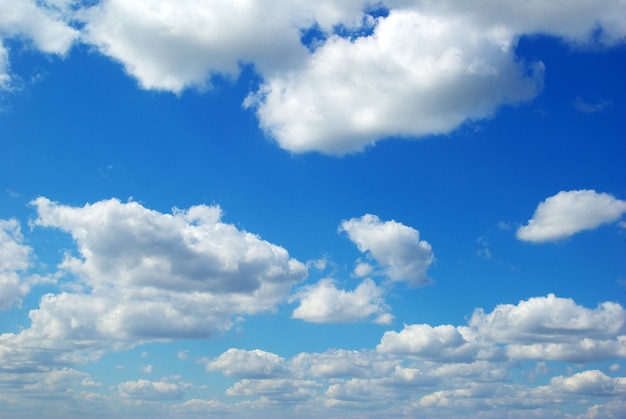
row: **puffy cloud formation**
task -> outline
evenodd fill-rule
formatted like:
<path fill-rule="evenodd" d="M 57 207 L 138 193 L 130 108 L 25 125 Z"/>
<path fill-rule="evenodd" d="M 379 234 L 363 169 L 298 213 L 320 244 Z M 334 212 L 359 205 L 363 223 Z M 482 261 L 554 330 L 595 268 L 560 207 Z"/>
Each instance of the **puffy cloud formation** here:
<path fill-rule="evenodd" d="M 66 13 L 65 1 L 6 0 L 0 0 L 0 90 L 10 90 L 13 84 L 10 72 L 9 51 L 4 44 L 4 38 L 19 38 L 31 42 L 34 47 L 43 52 L 64 56 L 79 36 L 79 32 L 67 23 L 68 17 Z"/>
<path fill-rule="evenodd" d="M 243 105 L 255 109 L 261 128 L 283 148 L 295 152 L 318 151 L 335 155 L 358 151 L 388 136 L 414 137 L 451 132 L 466 121 L 490 117 L 500 106 L 530 100 L 542 90 L 544 69 L 541 62 L 526 62 L 514 53 L 519 36 L 538 33 L 561 37 L 573 44 L 607 47 L 623 42 L 626 24 L 620 17 L 626 14 L 626 7 L 621 0 L 579 0 L 546 4 L 540 0 L 483 0 L 466 4 L 455 1 L 387 0 L 375 4 L 362 0 L 339 1 L 271 0 L 260 5 L 252 1 L 155 0 L 148 3 L 136 0 L 103 0 L 99 2 L 1 0 L 0 5 L 0 37 L 31 39 L 35 47 L 47 53 L 65 54 L 77 39 L 116 61 L 144 88 L 180 92 L 187 88 L 208 88 L 214 76 L 236 78 L 244 65 L 252 64 L 263 81 L 259 89 L 248 96 Z M 7 88 L 9 81 L 7 51 L 0 47 L 0 86 Z M 303 35 L 312 30 L 320 32 L 308 42 Z"/>
<path fill-rule="evenodd" d="M 434 260 L 434 256 L 431 245 L 427 242 L 420 239 L 419 231 L 396 221 L 382 221 L 375 215 L 367 214 L 359 218 L 354 218 L 342 222 L 339 230 L 347 233 L 349 238 L 355 243 L 361 252 L 368 252 L 383 267 L 385 275 L 394 281 L 405 281 L 414 286 L 423 285 L 430 281 L 426 272 Z"/>
<path fill-rule="evenodd" d="M 295 298 L 300 300 L 300 304 L 293 312 L 292 317 L 310 322 L 323 323 L 352 322 L 365 319 L 373 315 L 377 316 L 373 321 L 382 324 L 389 324 L 394 317 L 388 312 L 388 308 L 382 297 L 384 290 L 376 285 L 371 279 L 366 279 L 352 291 L 341 290 L 336 288 L 332 279 L 323 279 L 314 285 L 308 286 L 296 294 Z"/>
<path fill-rule="evenodd" d="M 606 193 L 598 193 L 593 190 L 578 190 L 574 191 L 562 191 L 555 195 L 548 198 L 538 205 L 533 216 L 525 226 L 520 227 L 517 231 L 517 239 L 533 242 L 541 242 L 552 241 L 565 238 L 584 230 L 594 229 L 604 224 L 616 221 L 626 212 L 626 201 L 620 200 Z"/>
<path fill-rule="evenodd" d="M 180 400 L 185 394 L 184 389 L 189 386 L 185 383 L 172 383 L 164 381 L 155 382 L 142 379 L 135 381 L 128 381 L 118 384 L 118 392 L 122 397 L 137 400 Z"/>
<path fill-rule="evenodd" d="M 23 273 L 30 267 L 31 262 L 30 257 L 32 250 L 29 246 L 23 244 L 24 239 L 18 222 L 14 219 L 8 220 L 0 220 L 0 309 L 6 309 L 17 303 L 18 305 L 24 296 L 29 292 L 32 286 L 39 282 L 45 281 L 45 279 L 37 276 L 27 276 Z"/>
<path fill-rule="evenodd" d="M 626 380 L 622 377 L 613 377 L 595 369 L 574 370 L 566 375 L 555 375 L 544 385 L 534 385 L 534 377 L 548 374 L 547 361 L 584 363 L 623 359 L 626 354 L 626 337 L 624 333 L 624 310 L 619 304 L 606 302 L 593 309 L 581 306 L 570 300 L 549 295 L 521 301 L 516 305 L 501 304 L 488 313 L 478 308 L 466 326 L 415 324 L 405 325 L 401 331 L 385 331 L 376 350 L 356 350 L 334 349 L 321 353 L 300 353 L 288 359 L 260 350 L 231 349 L 206 364 L 214 366 L 211 370 L 242 379 L 225 391 L 227 396 L 257 397 L 256 408 L 267 407 L 276 401 L 298 403 L 298 412 L 320 412 L 315 408 L 323 404 L 325 415 L 330 411 L 339 416 L 346 409 L 370 409 L 375 415 L 400 415 L 420 409 L 427 417 L 457 417 L 469 414 L 494 418 L 509 417 L 557 417 L 563 403 L 572 403 L 585 396 L 586 411 L 581 408 L 579 418 L 591 417 L 598 412 L 624 412 L 625 405 L 620 401 L 626 393 Z M 519 345 L 545 345 L 571 345 L 569 349 L 578 353 L 553 352 L 533 353 Z M 616 343 L 621 350 L 606 353 L 601 357 L 595 356 L 593 347 L 610 341 Z M 528 380 L 519 380 L 520 374 Z M 518 360 L 531 360 L 523 364 Z"/>
<path fill-rule="evenodd" d="M 197 206 L 167 214 L 148 209 L 135 202 L 122 203 L 114 199 L 78 207 L 65 206 L 42 197 L 32 202 L 39 214 L 33 225 L 59 229 L 70 233 L 77 245 L 78 255 L 67 254 L 59 267 L 79 291 L 43 295 L 39 308 L 30 312 L 31 327 L 17 334 L 1 335 L 2 343 L 8 350 L 0 353 L 6 365 L 22 366 L 35 359 L 34 365 L 47 365 L 98 356 L 99 351 L 125 348 L 147 341 L 180 338 L 207 338 L 215 331 L 229 329 L 233 314 L 252 314 L 271 310 L 288 295 L 292 286 L 307 276 L 306 266 L 289 256 L 286 250 L 261 239 L 257 236 L 220 221 L 221 212 L 218 207 Z M 30 348 L 14 353 L 12 348 Z"/>
<path fill-rule="evenodd" d="M 286 369 L 284 359 L 272 353 L 260 350 L 255 350 L 249 351 L 231 348 L 212 361 L 207 362 L 206 367 L 208 371 L 220 371 L 225 375 L 230 377 L 245 378 L 266 378 L 279 376 L 285 373 Z"/>
<path fill-rule="evenodd" d="M 388 17 L 379 19 L 372 35 L 353 40 L 334 35 L 310 56 L 303 68 L 269 77 L 259 91 L 248 97 L 245 104 L 256 108 L 261 127 L 284 148 L 295 152 L 316 151 L 335 154 L 359 151 L 380 139 L 391 136 L 413 137 L 450 132 L 469 119 L 478 119 L 491 116 L 499 104 L 514 103 L 532 98 L 542 89 L 543 67 L 540 63 L 526 64 L 515 61 L 512 51 L 488 39 L 490 32 L 459 16 L 437 16 L 414 10 L 392 10 Z"/>

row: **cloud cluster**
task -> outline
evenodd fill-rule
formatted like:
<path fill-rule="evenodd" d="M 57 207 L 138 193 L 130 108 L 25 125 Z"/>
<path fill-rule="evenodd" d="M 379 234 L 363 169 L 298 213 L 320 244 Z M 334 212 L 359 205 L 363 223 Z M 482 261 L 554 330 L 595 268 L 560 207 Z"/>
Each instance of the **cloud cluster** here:
<path fill-rule="evenodd" d="M 32 222 L 35 226 L 59 229 L 70 234 L 77 245 L 77 254 L 68 253 L 58 268 L 69 279 L 74 291 L 43 295 L 38 309 L 30 311 L 31 327 L 17 334 L 1 335 L 3 365 L 18 367 L 32 360 L 35 365 L 52 365 L 97 357 L 101 351 L 126 348 L 148 341 L 182 338 L 207 338 L 216 331 L 229 329 L 234 314 L 253 314 L 271 310 L 288 295 L 293 285 L 305 279 L 307 272 L 305 265 L 290 257 L 285 249 L 221 221 L 221 210 L 217 207 L 197 206 L 167 214 L 150 210 L 135 202 L 124 203 L 113 199 L 79 207 L 65 206 L 42 197 L 32 202 L 39 216 Z M 19 351 L 15 348 L 30 348 Z"/>
<path fill-rule="evenodd" d="M 394 281 L 405 281 L 413 286 L 423 285 L 430 282 L 426 272 L 434 260 L 434 256 L 431 245 L 420 238 L 419 232 L 413 228 L 393 220 L 383 222 L 378 216 L 367 214 L 361 217 L 343 221 L 339 230 L 347 233 L 349 238 L 355 243 L 361 252 L 368 253 L 383 267 L 384 274 Z"/>
<path fill-rule="evenodd" d="M 391 323 L 393 316 L 388 312 L 389 308 L 384 302 L 383 296 L 384 290 L 378 286 L 369 278 L 360 283 L 353 291 L 348 291 L 337 289 L 332 279 L 327 278 L 320 281 L 314 285 L 308 286 L 294 296 L 300 300 L 300 305 L 293 311 L 292 318 L 318 323 L 353 322 L 365 319 L 375 314 L 375 323 L 386 324 Z"/>
<path fill-rule="evenodd" d="M 361 217 L 342 221 L 338 232 L 345 232 L 351 240 L 366 257 L 372 259 L 371 263 L 358 260 L 353 274 L 362 277 L 374 274 L 396 282 L 403 281 L 413 286 L 423 285 L 431 281 L 426 272 L 434 260 L 434 255 L 429 243 L 420 239 L 418 230 L 395 221 L 383 221 L 373 214 L 367 214 Z M 389 312 L 390 308 L 384 301 L 385 289 L 377 285 L 371 278 L 367 277 L 352 291 L 338 289 L 336 283 L 332 278 L 325 278 L 312 285 L 305 286 L 294 295 L 292 300 L 299 300 L 300 304 L 293 312 L 292 317 L 310 322 L 321 323 L 354 322 L 373 318 L 373 323 L 390 324 L 394 316 Z"/>
<path fill-rule="evenodd" d="M 517 239 L 538 243 L 557 240 L 569 237 L 581 231 L 594 229 L 604 224 L 615 222 L 626 212 L 626 201 L 617 199 L 612 195 L 605 193 L 599 193 L 593 190 L 575 190 L 573 191 L 562 191 L 540 203 L 532 217 L 526 224 L 517 230 Z"/>
<path fill-rule="evenodd" d="M 370 409 L 378 415 L 385 414 L 403 416 L 418 409 L 427 417 L 476 415 L 478 411 L 486 417 L 559 417 L 560 405 L 585 397 L 585 408 L 579 417 L 592 417 L 595 411 L 624 411 L 625 405 L 620 401 L 626 394 L 626 380 L 622 377 L 613 377 L 596 369 L 585 369 L 582 365 L 590 362 L 623 359 L 626 354 L 626 310 L 619 304 L 606 302 L 593 309 L 584 307 L 569 299 L 549 295 L 521 301 L 516 305 L 502 304 L 487 313 L 477 308 L 466 326 L 416 324 L 404 325 L 403 330 L 385 332 L 375 350 L 366 349 L 354 351 L 332 349 L 322 353 L 300 353 L 288 359 L 260 350 L 231 349 L 214 359 L 205 361 L 209 370 L 240 379 L 226 391 L 226 396 L 244 396 L 256 398 L 259 403 L 288 400 L 297 404 L 301 412 L 317 412 L 316 407 L 324 406 L 324 413 L 349 409 Z M 554 376 L 543 384 L 535 384 L 534 376 L 547 374 L 546 365 L 548 361 L 576 362 L 582 370 Z M 569 345 L 569 351 L 535 352 L 519 345 Z M 610 341 L 615 343 L 616 351 L 599 353 L 594 348 Z"/>
<path fill-rule="evenodd" d="M 0 220 L 0 310 L 7 309 L 16 304 L 20 304 L 23 297 L 27 295 L 32 287 L 39 283 L 52 281 L 51 279 L 35 275 L 27 275 L 26 271 L 30 268 L 32 263 L 31 258 L 32 249 L 28 246 L 24 244 L 24 239 L 18 222 L 14 219 Z"/>
<path fill-rule="evenodd" d="M 144 88 L 179 93 L 188 88 L 209 88 L 215 77 L 235 79 L 244 65 L 252 65 L 261 79 L 261 86 L 245 99 L 244 106 L 255 110 L 261 128 L 283 148 L 295 152 L 318 151 L 335 155 L 358 151 L 390 135 L 411 138 L 451 132 L 466 121 L 490 117 L 500 105 L 514 104 L 534 98 L 542 89 L 544 69 L 542 62 L 528 62 L 514 54 L 520 36 L 541 33 L 563 38 L 574 45 L 607 47 L 623 42 L 626 28 L 623 18 L 626 8 L 621 0 L 559 2 L 482 0 L 468 5 L 453 1 L 387 0 L 375 4 L 361 0 L 341 1 L 271 0 L 262 6 L 250 1 L 233 1 L 160 0 L 151 2 L 112 0 L 92 2 L 1 0 L 0 16 L 0 36 L 30 40 L 36 48 L 48 53 L 65 54 L 74 42 L 83 42 L 116 61 Z M 7 49 L 0 46 L 0 86 L 6 87 L 10 81 Z M 305 35 L 316 33 L 312 40 Z"/>

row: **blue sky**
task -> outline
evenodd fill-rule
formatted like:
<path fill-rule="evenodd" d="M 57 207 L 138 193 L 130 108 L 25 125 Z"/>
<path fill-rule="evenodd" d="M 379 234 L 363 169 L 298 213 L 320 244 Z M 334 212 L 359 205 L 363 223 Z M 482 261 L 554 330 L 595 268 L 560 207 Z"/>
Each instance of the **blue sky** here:
<path fill-rule="evenodd" d="M 466 5 L 451 1 L 272 1 L 262 5 L 244 1 L 0 0 L 0 408 L 12 417 L 411 417 L 435 418 L 622 417 L 626 414 L 626 145 L 624 139 L 626 44 L 625 4 L 618 0 L 534 1 L 481 1 Z"/>

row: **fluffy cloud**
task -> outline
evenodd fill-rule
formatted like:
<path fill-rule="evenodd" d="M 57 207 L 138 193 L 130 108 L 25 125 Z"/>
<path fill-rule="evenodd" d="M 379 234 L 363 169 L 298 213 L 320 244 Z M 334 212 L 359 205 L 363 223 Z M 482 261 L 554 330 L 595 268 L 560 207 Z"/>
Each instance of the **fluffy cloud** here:
<path fill-rule="evenodd" d="M 582 337 L 595 338 L 608 338 L 624 332 L 624 327 L 626 323 L 626 312 L 620 304 L 611 302 L 600 303 L 596 309 L 590 309 L 579 305 L 570 299 L 556 297 L 553 293 L 545 297 L 535 297 L 524 301 L 520 301 L 518 305 L 506 304 L 497 305 L 491 313 L 486 313 L 481 309 L 475 310 L 469 321 L 469 325 L 474 328 L 482 335 L 500 342 L 520 342 L 524 343 L 539 342 L 575 342 Z"/>
<path fill-rule="evenodd" d="M 340 350 L 329 350 L 323 353 L 301 353 L 292 358 L 289 363 L 291 372 L 297 376 L 306 376 L 330 378 L 352 377 L 361 378 L 377 378 L 387 376 L 400 364 L 398 360 L 391 359 L 377 353 L 365 350 L 360 351 Z"/>
<path fill-rule="evenodd" d="M 351 240 L 355 243 L 361 252 L 369 252 L 378 263 L 383 266 L 385 274 L 394 281 L 405 281 L 414 286 L 420 285 L 430 282 L 426 272 L 434 260 L 434 255 L 430 244 L 420 239 L 419 231 L 413 228 L 392 220 L 384 222 L 374 215 L 367 214 L 359 218 L 354 218 L 342 222 L 340 230 L 346 232 Z"/>
<path fill-rule="evenodd" d="M 67 52 L 79 35 L 78 31 L 66 23 L 67 17 L 59 6 L 60 2 L 25 0 L 0 0 L 0 36 L 4 36 L 25 38 L 32 41 L 36 48 L 44 52 L 62 55 Z"/>
<path fill-rule="evenodd" d="M 232 348 L 222 354 L 214 360 L 207 362 L 206 367 L 208 371 L 220 371 L 225 375 L 230 377 L 245 378 L 268 378 L 283 375 L 286 371 L 285 360 L 278 355 L 260 350 L 255 350 L 249 351 Z"/>
<path fill-rule="evenodd" d="M 287 296 L 292 286 L 306 277 L 306 268 L 302 263 L 290 258 L 286 250 L 220 221 L 221 211 L 216 207 L 197 206 L 167 214 L 150 210 L 135 202 L 123 203 L 116 200 L 102 201 L 79 208 L 62 205 L 40 197 L 32 203 L 39 213 L 34 225 L 60 229 L 71 234 L 77 246 L 78 255 L 67 255 L 59 268 L 83 291 L 70 293 L 48 294 L 42 297 L 39 308 L 30 312 L 31 327 L 17 334 L 2 334 L 2 343 L 6 349 L 0 353 L 5 365 L 22 366 L 36 358 L 39 365 L 70 363 L 96 356 L 105 350 L 126 348 L 147 341 L 181 338 L 207 338 L 215 331 L 229 329 L 233 314 L 252 314 L 270 310 Z M 30 348 L 25 351 L 14 351 L 19 347 Z"/>
<path fill-rule="evenodd" d="M 481 343 L 481 337 L 476 334 L 474 330 L 467 327 L 457 327 L 450 325 L 444 325 L 433 327 L 426 324 L 404 325 L 403 330 L 399 332 L 391 331 L 385 332 L 380 343 L 377 347 L 377 351 L 384 353 L 407 355 L 440 362 L 470 362 L 478 358 L 487 357 L 492 357 L 496 351 L 487 344 Z M 487 350 L 481 352 L 484 346 Z"/>
<path fill-rule="evenodd" d="M 394 317 L 388 312 L 388 308 L 382 297 L 384 290 L 380 288 L 370 279 L 366 279 L 352 291 L 341 290 L 336 288 L 332 279 L 323 279 L 314 285 L 308 286 L 296 294 L 294 298 L 300 300 L 300 304 L 293 312 L 292 317 L 310 322 L 321 323 L 352 322 L 365 319 L 373 315 L 377 316 L 374 322 L 388 325 Z"/>
<path fill-rule="evenodd" d="M 135 381 L 128 381 L 118 384 L 118 393 L 124 398 L 139 400 L 159 401 L 160 400 L 180 400 L 185 394 L 184 389 L 190 385 L 183 383 L 172 383 L 164 381 L 155 382 L 142 379 Z"/>
<path fill-rule="evenodd" d="M 487 314 L 481 309 L 476 309 L 468 323 L 482 336 L 494 342 L 501 342 L 511 343 L 506 350 L 511 358 L 579 362 L 585 362 L 612 359 L 626 355 L 626 336 L 623 336 L 626 319 L 626 312 L 621 305 L 611 302 L 604 302 L 595 309 L 589 309 L 578 305 L 571 299 L 559 298 L 551 294 L 546 297 L 535 297 L 515 305 L 506 304 L 498 305 L 492 312 Z"/>
<path fill-rule="evenodd" d="M 533 242 L 543 242 L 556 240 L 568 237 L 580 231 L 594 229 L 604 224 L 616 221 L 626 212 L 626 201 L 620 200 L 606 193 L 598 193 L 593 190 L 579 190 L 575 191 L 562 191 L 539 204 L 533 216 L 525 226 L 520 227 L 517 231 L 517 239 Z"/>
<path fill-rule="evenodd" d="M 61 2 L 25 0 L 0 0 L 0 91 L 12 89 L 13 84 L 10 72 L 9 51 L 2 41 L 6 38 L 18 38 L 32 42 L 33 46 L 42 52 L 60 55 L 65 55 L 79 35 L 78 31 L 67 24 L 67 16 Z"/>
<path fill-rule="evenodd" d="M 31 262 L 30 257 L 32 250 L 29 246 L 23 244 L 24 239 L 22 235 L 19 223 L 14 219 L 8 220 L 0 220 L 0 309 L 6 309 L 17 303 L 19 304 L 24 296 L 28 293 L 33 285 L 47 280 L 38 276 L 29 276 L 25 275 L 25 271 L 30 267 Z"/>
<path fill-rule="evenodd" d="M 82 14 L 82 18 L 86 21 L 84 39 L 97 46 L 101 52 L 122 63 L 128 73 L 138 79 L 143 88 L 166 90 L 178 92 L 189 86 L 204 87 L 210 84 L 210 76 L 218 74 L 228 77 L 237 77 L 242 63 L 253 63 L 260 71 L 268 71 L 304 57 L 307 49 L 299 42 L 299 33 L 293 8 L 288 6 L 286 2 L 273 0 L 262 4 L 252 1 L 221 1 L 208 3 L 195 0 L 172 1 L 168 0 L 152 1 L 149 6 L 140 1 L 105 0 Z"/>
<path fill-rule="evenodd" d="M 236 383 L 230 388 L 226 390 L 226 395 L 231 396 L 243 396 L 247 397 L 256 396 L 260 396 L 273 401 L 283 401 L 288 402 L 299 401 L 309 399 L 315 395 L 319 386 L 316 382 L 309 380 L 271 379 L 263 379 L 257 380 L 245 379 Z"/>
<path fill-rule="evenodd" d="M 387 18 L 380 18 L 372 35 L 354 40 L 333 36 L 310 56 L 302 69 L 268 77 L 260 90 L 247 98 L 245 105 L 255 108 L 262 128 L 284 148 L 295 152 L 318 151 L 335 154 L 358 151 L 382 138 L 393 136 L 413 137 L 451 132 L 466 120 L 491 116 L 499 104 L 514 103 L 532 98 L 541 90 L 544 67 L 538 63 L 528 65 L 515 61 L 513 52 L 487 39 L 490 32 L 459 16 L 435 16 L 412 10 L 392 10 Z"/>
<path fill-rule="evenodd" d="M 500 105 L 516 103 L 533 98 L 541 91 L 544 70 L 541 62 L 525 63 L 515 56 L 516 40 L 523 34 L 542 33 L 562 37 L 577 45 L 595 44 L 612 45 L 623 41 L 626 25 L 618 16 L 626 12 L 624 4 L 616 0 L 602 1 L 580 0 L 565 7 L 557 1 L 552 3 L 484 0 L 470 5 L 451 1 L 390 1 L 382 2 L 391 9 L 388 16 L 378 18 L 372 34 L 354 39 L 332 36 L 310 56 L 301 68 L 275 75 L 267 75 L 264 85 L 246 100 L 245 105 L 255 108 L 262 128 L 284 148 L 295 152 L 314 151 L 336 154 L 358 151 L 380 139 L 391 136 L 413 137 L 450 132 L 467 120 L 480 119 L 492 115 Z"/>
<path fill-rule="evenodd" d="M 251 64 L 263 80 L 260 89 L 250 94 L 243 105 L 255 109 L 261 127 L 284 148 L 296 152 L 315 151 L 336 154 L 358 151 L 388 136 L 415 137 L 451 132 L 466 121 L 492 116 L 499 106 L 532 99 L 541 91 L 544 71 L 541 62 L 525 62 L 514 54 L 519 36 L 540 33 L 563 38 L 575 45 L 611 46 L 623 42 L 626 28 L 623 18 L 626 8 L 621 0 L 577 0 L 565 4 L 561 2 L 480 0 L 467 5 L 455 1 L 387 0 L 375 4 L 383 13 L 371 13 L 371 2 L 356 0 L 339 1 L 273 0 L 260 5 L 252 1 L 233 1 L 161 0 L 149 2 L 118 0 L 79 3 L 69 0 L 27 1 L 0 0 L 0 37 L 29 39 L 41 52 L 64 54 L 77 39 L 122 64 L 143 88 L 180 92 L 189 87 L 207 88 L 214 76 L 236 78 L 244 65 Z M 0 57 L 0 86 L 9 87 L 8 59 Z M 322 33 L 309 45 L 303 45 L 302 35 L 313 28 Z"/>

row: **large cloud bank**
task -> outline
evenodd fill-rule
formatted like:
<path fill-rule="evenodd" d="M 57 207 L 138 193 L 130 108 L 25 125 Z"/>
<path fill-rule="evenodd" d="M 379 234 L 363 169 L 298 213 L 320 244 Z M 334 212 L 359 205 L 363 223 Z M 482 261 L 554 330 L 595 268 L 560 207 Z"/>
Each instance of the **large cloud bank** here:
<path fill-rule="evenodd" d="M 65 55 L 74 43 L 84 43 L 121 64 L 142 88 L 179 93 L 188 88 L 210 88 L 214 77 L 236 78 L 244 65 L 252 65 L 261 79 L 261 86 L 245 99 L 244 105 L 256 111 L 260 127 L 283 148 L 295 152 L 318 151 L 335 155 L 359 151 L 379 140 L 393 136 L 411 138 L 451 132 L 466 121 L 489 117 L 502 105 L 519 103 L 534 98 L 542 89 L 544 66 L 540 61 L 526 61 L 514 52 L 520 36 L 545 33 L 577 46 L 609 47 L 624 42 L 626 5 L 620 0 L 554 2 L 509 0 L 505 1 L 483 0 L 474 3 L 387 0 L 372 8 L 369 2 L 358 0 L 339 2 L 321 1 L 317 2 L 274 0 L 260 5 L 252 1 L 229 1 L 165 0 L 151 1 L 105 0 L 96 2 L 1 0 L 0 5 L 0 37 L 25 39 L 42 52 Z M 0 48 L 0 88 L 11 88 L 10 53 L 4 44 Z"/>

